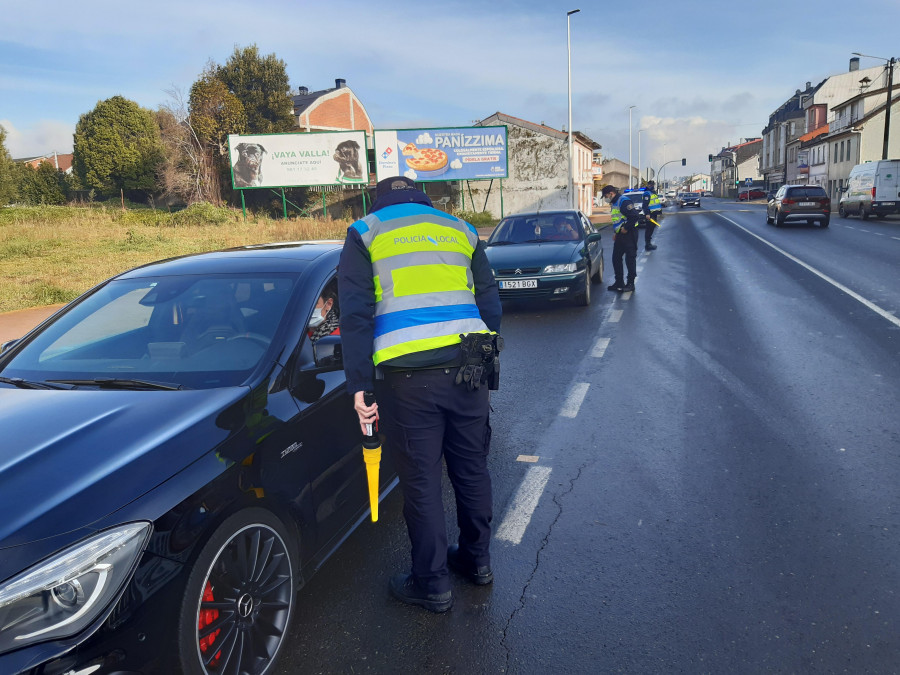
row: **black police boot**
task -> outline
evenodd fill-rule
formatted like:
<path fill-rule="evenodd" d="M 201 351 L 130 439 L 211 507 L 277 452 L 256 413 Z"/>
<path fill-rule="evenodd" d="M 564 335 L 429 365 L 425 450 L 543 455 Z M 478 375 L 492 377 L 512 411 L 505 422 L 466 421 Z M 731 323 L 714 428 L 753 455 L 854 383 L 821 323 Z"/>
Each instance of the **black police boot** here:
<path fill-rule="evenodd" d="M 635 286 L 633 282 L 630 282 L 620 289 L 624 292 L 634 291 L 635 290 Z"/>
<path fill-rule="evenodd" d="M 650 251 L 656 250 L 657 246 L 649 242 L 647 242 L 645 246 L 645 250 Z"/>
<path fill-rule="evenodd" d="M 493 579 L 492 569 L 488 566 L 477 566 L 462 555 L 459 550 L 458 546 L 453 545 L 448 548 L 447 554 L 448 566 L 459 574 L 466 577 L 473 583 L 477 585 L 486 585 L 492 583 Z"/>
<path fill-rule="evenodd" d="M 620 282 L 615 282 L 615 283 L 609 286 L 608 285 L 608 290 L 611 291 L 622 292 L 623 290 L 623 284 Z"/>
<path fill-rule="evenodd" d="M 430 594 L 420 589 L 411 574 L 401 574 L 393 575 L 390 581 L 390 592 L 397 599 L 405 603 L 419 606 L 436 613 L 444 613 L 452 607 L 452 591 L 438 594 Z"/>

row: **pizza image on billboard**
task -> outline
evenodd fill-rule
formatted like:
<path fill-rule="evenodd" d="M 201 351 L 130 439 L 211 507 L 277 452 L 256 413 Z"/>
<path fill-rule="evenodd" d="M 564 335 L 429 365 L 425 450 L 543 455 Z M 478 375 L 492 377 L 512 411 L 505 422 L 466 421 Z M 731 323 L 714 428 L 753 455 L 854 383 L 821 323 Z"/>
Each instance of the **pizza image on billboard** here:
<path fill-rule="evenodd" d="M 430 129 L 414 129 L 375 131 L 376 176 L 378 180 L 394 176 L 402 175 L 416 181 L 507 178 L 507 126 L 502 126 Z"/>

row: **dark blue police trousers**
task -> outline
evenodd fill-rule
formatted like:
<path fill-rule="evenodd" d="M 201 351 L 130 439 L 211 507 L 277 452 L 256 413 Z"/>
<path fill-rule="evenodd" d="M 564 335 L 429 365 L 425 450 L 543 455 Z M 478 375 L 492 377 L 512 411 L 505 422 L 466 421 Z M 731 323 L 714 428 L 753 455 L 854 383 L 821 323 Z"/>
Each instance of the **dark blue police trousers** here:
<path fill-rule="evenodd" d="M 396 467 L 404 497 L 404 514 L 411 543 L 412 573 L 419 587 L 430 593 L 443 593 L 450 589 L 447 561 L 448 542 L 442 498 L 442 456 L 455 493 L 460 553 L 463 559 L 479 566 L 491 564 L 489 551 L 492 515 L 492 488 L 487 466 L 491 431 L 489 423 L 489 392 L 486 384 L 473 391 L 454 382 L 458 368 L 391 372 L 376 383 L 376 398 L 379 406 L 380 430 L 384 434 L 386 451 L 390 453 Z"/>

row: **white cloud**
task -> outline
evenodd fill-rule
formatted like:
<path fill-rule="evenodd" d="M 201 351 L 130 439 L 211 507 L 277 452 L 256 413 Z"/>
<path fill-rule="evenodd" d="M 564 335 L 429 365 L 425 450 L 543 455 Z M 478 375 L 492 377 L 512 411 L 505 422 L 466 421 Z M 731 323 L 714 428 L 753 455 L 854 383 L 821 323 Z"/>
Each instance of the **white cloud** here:
<path fill-rule="evenodd" d="M 12 157 L 16 158 L 49 154 L 55 151 L 59 153 L 72 153 L 73 143 L 74 125 L 56 120 L 39 120 L 30 125 L 23 128 L 17 128 L 8 119 L 1 119 L 0 124 L 7 131 L 6 147 Z"/>

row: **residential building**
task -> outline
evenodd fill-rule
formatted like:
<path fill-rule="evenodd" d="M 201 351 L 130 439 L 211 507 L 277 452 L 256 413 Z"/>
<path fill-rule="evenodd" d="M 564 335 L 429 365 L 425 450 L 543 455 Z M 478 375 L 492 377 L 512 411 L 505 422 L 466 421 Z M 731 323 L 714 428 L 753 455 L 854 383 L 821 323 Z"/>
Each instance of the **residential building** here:
<path fill-rule="evenodd" d="M 17 163 L 27 164 L 36 169 L 41 164 L 46 162 L 52 165 L 58 170 L 68 174 L 72 174 L 73 153 L 60 153 L 54 152 L 49 154 L 40 156 L 15 159 Z"/>
<path fill-rule="evenodd" d="M 812 97 L 819 85 L 812 87 L 808 81 L 805 90 L 798 90 L 769 116 L 768 124 L 762 131 L 762 147 L 760 156 L 758 173 L 762 176 L 767 189 L 775 189 L 786 182 L 787 148 L 790 143 L 806 132 L 804 100 Z"/>
<path fill-rule="evenodd" d="M 711 181 L 711 177 L 709 174 L 699 173 L 687 177 L 683 180 L 683 184 L 685 191 L 692 192 L 701 192 L 710 190 Z"/>
<path fill-rule="evenodd" d="M 468 181 L 459 187 L 466 210 L 487 211 L 495 215 L 542 209 L 570 208 L 572 203 L 568 188 L 569 173 L 568 136 L 566 132 L 498 112 L 477 123 L 480 126 L 506 125 L 508 130 L 507 141 L 508 177 L 499 181 Z M 573 136 L 573 178 L 577 208 L 587 214 L 591 212 L 594 192 L 593 155 L 601 146 L 581 132 L 574 131 Z"/>
<path fill-rule="evenodd" d="M 884 78 L 882 66 L 859 70 L 859 57 L 850 59 L 848 71 L 830 76 L 815 86 L 808 81 L 804 90 L 799 90 L 769 117 L 769 121 L 763 132 L 763 145 L 760 157 L 760 172 L 764 177 L 767 188 L 774 189 L 787 182 L 805 181 L 809 179 L 811 168 L 811 146 L 821 144 L 811 142 L 823 134 L 819 130 L 827 124 L 834 111 L 845 102 Z M 816 154 L 827 164 L 826 153 L 820 149 Z M 847 115 L 858 114 L 862 111 L 856 111 Z M 814 136 L 808 136 L 812 132 L 819 132 Z M 821 181 L 821 171 L 817 175 Z"/>
<path fill-rule="evenodd" d="M 708 186 L 701 189 L 712 191 L 715 197 L 730 198 L 737 198 L 739 187 L 747 187 L 747 179 L 751 179 L 750 186 L 762 185 L 763 177 L 760 173 L 760 155 L 764 140 L 760 138 L 750 138 L 734 146 L 729 145 L 712 157 Z"/>
<path fill-rule="evenodd" d="M 365 108 L 353 91 L 348 87 L 344 79 L 336 79 L 334 88 L 311 92 L 305 87 L 299 87 L 298 94 L 292 96 L 294 114 L 297 120 L 297 125 L 305 132 L 327 131 L 360 130 L 365 131 L 371 140 L 373 135 L 374 127 Z"/>
<path fill-rule="evenodd" d="M 626 162 L 613 158 L 609 158 L 602 161 L 602 170 L 603 174 L 602 185 L 610 184 L 622 190 L 626 189 L 629 184 L 629 175 L 631 178 L 631 184 L 637 181 L 638 172 L 637 168 L 631 166 Z"/>
<path fill-rule="evenodd" d="M 828 154 L 829 144 L 826 137 L 829 132 L 829 125 L 825 124 L 813 131 L 809 132 L 800 138 L 799 157 L 797 169 L 797 176 L 802 178 L 802 182 L 812 185 L 818 185 L 827 188 L 828 182 Z M 804 163 L 806 168 L 804 172 Z"/>
<path fill-rule="evenodd" d="M 877 89 L 867 91 L 846 101 L 835 109 L 835 116 L 829 126 L 830 132 L 822 137 L 822 141 L 828 144 L 828 191 L 835 209 L 854 165 L 883 158 L 883 147 L 887 88 L 886 84 Z M 900 84 L 896 84 L 892 90 L 891 122 L 888 159 L 900 158 Z"/>

